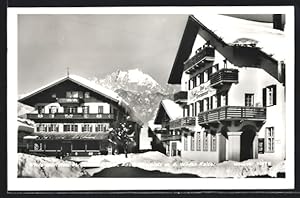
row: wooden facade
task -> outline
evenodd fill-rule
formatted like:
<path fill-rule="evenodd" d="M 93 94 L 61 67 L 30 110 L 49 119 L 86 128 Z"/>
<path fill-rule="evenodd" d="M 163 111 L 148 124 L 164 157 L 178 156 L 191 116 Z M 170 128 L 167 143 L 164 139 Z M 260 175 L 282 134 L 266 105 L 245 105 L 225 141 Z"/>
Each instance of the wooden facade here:
<path fill-rule="evenodd" d="M 34 132 L 31 136 L 25 137 L 27 144 L 27 151 L 31 153 L 41 153 L 47 155 L 83 155 L 106 154 L 112 154 L 122 152 L 121 147 L 110 141 L 110 130 L 119 123 L 126 122 L 130 122 L 134 130 L 134 136 L 135 144 L 129 147 L 129 152 L 137 152 L 139 147 L 139 135 L 142 123 L 136 117 L 125 101 L 112 91 L 107 90 L 80 77 L 74 75 L 70 75 L 35 91 L 20 99 L 18 102 L 35 107 L 35 111 L 26 115 L 27 118 L 35 122 Z"/>

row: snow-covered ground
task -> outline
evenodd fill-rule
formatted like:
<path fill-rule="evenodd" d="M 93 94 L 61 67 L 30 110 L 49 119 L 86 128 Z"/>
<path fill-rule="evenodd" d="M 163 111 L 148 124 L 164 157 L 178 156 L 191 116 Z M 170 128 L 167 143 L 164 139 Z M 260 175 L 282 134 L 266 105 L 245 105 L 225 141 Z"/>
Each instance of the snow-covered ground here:
<path fill-rule="evenodd" d="M 199 161 L 185 160 L 179 157 L 168 157 L 163 154 L 159 152 L 148 152 L 140 154 L 129 154 L 127 159 L 123 154 L 114 156 L 110 155 L 106 156 L 102 155 L 98 156 L 93 156 L 85 161 L 81 162 L 80 165 L 87 168 L 90 167 L 94 167 L 91 169 L 87 169 L 90 175 L 100 171 L 106 168 L 118 166 L 129 166 L 136 167 L 151 171 L 156 170 L 163 172 L 178 174 L 178 173 L 195 174 L 201 177 L 228 178 L 240 178 L 254 176 L 263 176 L 268 175 L 272 177 L 276 177 L 277 173 L 285 171 L 284 167 L 284 161 L 270 168 L 268 162 L 262 160 L 254 159 L 249 160 L 242 162 L 227 161 L 217 164 L 210 162 L 203 162 Z"/>
<path fill-rule="evenodd" d="M 285 162 L 283 161 L 270 168 L 268 162 L 256 159 L 249 160 L 242 162 L 238 162 L 228 161 L 217 164 L 210 162 L 204 162 L 188 160 L 185 160 L 179 157 L 168 157 L 161 153 L 157 152 L 148 152 L 140 154 L 129 154 L 127 159 L 124 154 L 118 155 L 103 155 L 88 157 L 75 157 L 71 160 L 78 160 L 79 166 L 76 162 L 57 159 L 53 157 L 41 157 L 20 153 L 18 153 L 18 177 L 35 177 L 39 178 L 52 177 L 71 177 L 75 178 L 88 176 L 101 171 L 106 168 L 121 166 L 137 167 L 149 171 L 157 170 L 163 172 L 178 174 L 192 174 L 201 177 L 226 178 L 240 178 L 254 176 L 265 176 L 276 177 L 278 172 L 282 173 L 285 172 Z"/>
<path fill-rule="evenodd" d="M 39 157 L 37 156 L 20 153 L 18 153 L 18 177 L 24 177 L 47 178 L 53 178 L 58 177 L 56 178 L 67 177 L 79 177 L 87 175 L 87 172 L 74 162 L 62 160 L 51 157 Z"/>

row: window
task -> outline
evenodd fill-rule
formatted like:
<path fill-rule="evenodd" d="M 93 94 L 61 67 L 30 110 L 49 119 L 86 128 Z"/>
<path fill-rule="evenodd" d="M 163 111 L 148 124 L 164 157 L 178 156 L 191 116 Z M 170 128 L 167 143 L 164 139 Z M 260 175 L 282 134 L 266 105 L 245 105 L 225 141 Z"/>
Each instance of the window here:
<path fill-rule="evenodd" d="M 187 151 L 188 149 L 187 139 L 187 135 L 185 133 L 184 136 L 184 151 Z"/>
<path fill-rule="evenodd" d="M 249 107 L 254 106 L 254 94 L 246 93 L 245 96 L 245 106 L 251 106 Z"/>
<path fill-rule="evenodd" d="M 38 106 L 37 109 L 38 110 L 38 114 L 46 113 L 45 112 L 45 110 L 43 106 Z"/>
<path fill-rule="evenodd" d="M 216 151 L 216 145 L 217 147 L 216 140 L 216 134 L 211 134 L 211 151 Z"/>
<path fill-rule="evenodd" d="M 51 96 L 52 98 L 56 98 L 56 94 L 54 92 Z"/>
<path fill-rule="evenodd" d="M 77 107 L 71 107 L 65 106 L 64 109 L 64 113 L 70 114 L 77 113 Z"/>
<path fill-rule="evenodd" d="M 193 79 L 193 88 L 197 87 L 197 81 L 196 77 L 191 78 Z"/>
<path fill-rule="evenodd" d="M 83 124 L 82 127 L 82 132 L 92 132 L 92 125 L 87 124 Z"/>
<path fill-rule="evenodd" d="M 210 80 L 210 79 L 212 72 L 212 67 L 211 67 L 207 69 L 208 80 Z"/>
<path fill-rule="evenodd" d="M 195 147 L 194 149 L 195 145 L 195 142 L 194 133 L 191 133 L 191 151 L 194 151 Z"/>
<path fill-rule="evenodd" d="M 204 82 L 204 73 L 203 72 L 199 74 L 200 82 L 200 84 L 203 84 Z"/>
<path fill-rule="evenodd" d="M 201 150 L 201 132 L 197 132 L 196 135 L 196 150 L 199 151 Z"/>
<path fill-rule="evenodd" d="M 47 132 L 47 126 L 44 124 L 37 124 L 36 126 L 37 132 Z"/>
<path fill-rule="evenodd" d="M 72 92 L 71 91 L 67 91 L 66 94 L 66 98 L 71 98 L 72 96 Z"/>
<path fill-rule="evenodd" d="M 222 95 L 222 99 L 223 97 L 222 102 L 223 103 L 222 106 L 227 106 L 228 104 L 228 93 L 224 94 L 226 95 Z"/>
<path fill-rule="evenodd" d="M 101 114 L 103 113 L 103 108 L 104 110 L 103 106 L 98 106 L 98 113 Z"/>
<path fill-rule="evenodd" d="M 84 98 L 90 98 L 90 93 L 89 92 L 85 92 L 84 94 Z"/>
<path fill-rule="evenodd" d="M 266 149 L 265 147 L 265 152 L 274 152 L 274 127 L 266 127 L 266 134 L 265 138 L 266 144 L 265 142 Z"/>
<path fill-rule="evenodd" d="M 97 132 L 106 132 L 108 127 L 107 124 L 97 124 L 95 130 Z"/>
<path fill-rule="evenodd" d="M 197 116 L 197 112 L 198 114 L 197 110 L 198 111 L 199 102 L 195 102 L 194 105 L 195 116 Z"/>
<path fill-rule="evenodd" d="M 208 151 L 208 134 L 209 133 L 205 132 L 203 134 L 203 151 Z"/>
<path fill-rule="evenodd" d="M 195 111 L 194 108 L 194 103 L 192 103 L 191 105 L 190 103 L 191 111 L 190 109 L 191 112 L 190 116 L 194 116 Z"/>
<path fill-rule="evenodd" d="M 216 94 L 216 100 L 217 98 L 216 104 L 217 102 L 217 107 L 220 107 L 221 105 L 221 95 L 219 93 L 217 96 Z"/>
<path fill-rule="evenodd" d="M 48 127 L 48 131 L 51 132 L 58 132 L 59 129 L 58 124 L 50 124 Z"/>
<path fill-rule="evenodd" d="M 276 105 L 276 85 L 272 85 L 270 86 L 269 86 L 263 89 L 263 106 L 271 106 Z"/>
<path fill-rule="evenodd" d="M 200 112 L 203 112 L 204 108 L 204 101 L 202 100 L 200 100 L 199 104 L 200 102 Z"/>
<path fill-rule="evenodd" d="M 64 132 L 78 132 L 78 125 L 74 124 L 66 124 L 63 126 Z"/>
<path fill-rule="evenodd" d="M 57 113 L 58 109 L 59 108 L 55 106 L 51 106 L 50 109 L 50 113 L 53 114 Z"/>
<path fill-rule="evenodd" d="M 213 109 L 214 107 L 214 96 L 211 96 L 210 99 L 210 109 Z"/>
<path fill-rule="evenodd" d="M 89 106 L 83 106 L 82 109 L 83 114 L 88 114 L 89 112 Z"/>
<path fill-rule="evenodd" d="M 82 98 L 82 92 L 76 91 L 67 91 L 66 94 L 66 98 L 80 98 L 80 95 Z"/>
<path fill-rule="evenodd" d="M 206 106 L 205 105 L 206 109 L 205 108 L 206 111 L 209 110 L 209 106 L 210 108 L 209 103 L 209 98 L 206 98 L 204 99 Z"/>

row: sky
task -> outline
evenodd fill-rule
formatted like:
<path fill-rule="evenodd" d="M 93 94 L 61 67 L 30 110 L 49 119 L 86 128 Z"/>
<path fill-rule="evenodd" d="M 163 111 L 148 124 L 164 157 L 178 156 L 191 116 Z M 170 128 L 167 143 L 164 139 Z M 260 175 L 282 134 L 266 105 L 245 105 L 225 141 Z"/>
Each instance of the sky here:
<path fill-rule="evenodd" d="M 138 68 L 144 72 L 150 75 L 159 83 L 166 84 L 169 76 L 187 19 L 187 15 L 79 15 L 27 15 L 18 15 L 18 93 L 23 94 L 27 93 L 57 79 L 67 75 L 67 68 L 69 68 L 70 74 L 75 74 L 87 78 L 91 78 L 95 77 L 102 78 L 118 69 L 125 70 Z"/>

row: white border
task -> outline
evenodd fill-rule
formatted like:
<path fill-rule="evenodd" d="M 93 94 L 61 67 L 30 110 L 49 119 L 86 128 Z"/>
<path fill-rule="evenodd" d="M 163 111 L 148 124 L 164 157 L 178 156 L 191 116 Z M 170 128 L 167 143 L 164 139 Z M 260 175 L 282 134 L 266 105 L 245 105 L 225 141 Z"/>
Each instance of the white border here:
<path fill-rule="evenodd" d="M 8 191 L 29 191 L 52 190 L 63 190 L 67 191 L 72 190 L 162 190 L 187 190 L 194 189 L 198 190 L 225 189 L 294 189 L 294 183 L 294 102 L 294 6 L 269 6 L 251 7 L 242 6 L 238 7 L 125 7 L 79 8 L 8 8 L 8 47 L 7 86 L 7 106 L 8 104 L 7 119 L 8 165 L 8 169 L 7 173 L 8 177 Z M 266 14 L 279 13 L 286 14 L 286 20 L 292 26 L 286 26 L 285 32 L 289 40 L 289 56 L 286 60 L 286 76 L 286 102 L 287 106 L 286 111 L 286 159 L 286 178 L 263 178 L 229 179 L 197 178 L 161 178 L 157 179 L 151 178 L 51 178 L 17 178 L 17 124 L 16 126 L 17 110 L 17 53 L 17 15 L 20 14 L 191 14 L 197 12 L 212 14 L 222 13 L 225 14 Z"/>

